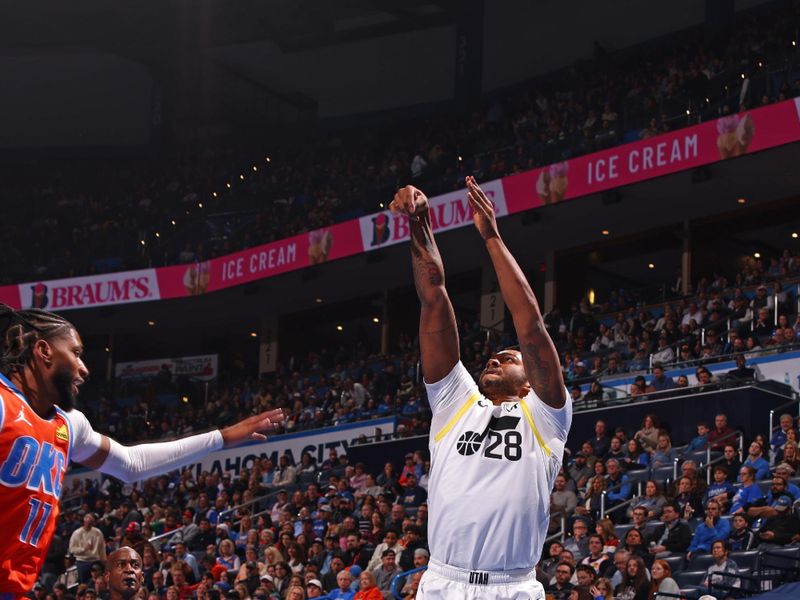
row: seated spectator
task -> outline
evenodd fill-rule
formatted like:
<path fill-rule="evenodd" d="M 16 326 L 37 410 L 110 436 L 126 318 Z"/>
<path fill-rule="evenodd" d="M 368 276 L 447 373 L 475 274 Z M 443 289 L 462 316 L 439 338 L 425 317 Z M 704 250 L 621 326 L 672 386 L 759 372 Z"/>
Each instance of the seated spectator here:
<path fill-rule="evenodd" d="M 663 366 L 659 363 L 655 363 L 653 367 L 653 376 L 648 385 L 653 388 L 655 392 L 667 391 L 676 387 L 674 380 L 665 374 Z"/>
<path fill-rule="evenodd" d="M 670 564 L 663 560 L 659 559 L 655 560 L 651 568 L 651 576 L 650 597 L 653 600 L 667 600 L 672 597 L 662 594 L 679 594 L 680 590 L 679 586 L 672 577 L 672 572 Z"/>
<path fill-rule="evenodd" d="M 656 558 L 662 558 L 673 553 L 685 553 L 691 542 L 692 536 L 691 529 L 680 519 L 680 506 L 674 502 L 669 502 L 663 506 L 661 518 L 662 523 L 648 537 L 648 542 L 655 542 L 655 545 L 650 544 L 649 553 Z"/>
<path fill-rule="evenodd" d="M 733 444 L 724 444 L 723 457 L 722 461 L 720 461 L 719 466 L 724 467 L 726 471 L 726 480 L 732 483 L 737 481 L 741 466 L 741 462 L 737 450 Z"/>
<path fill-rule="evenodd" d="M 736 513 L 731 520 L 731 529 L 728 540 L 728 545 L 732 551 L 744 551 L 749 550 L 755 547 L 757 543 L 756 536 L 750 528 L 750 522 L 745 513 Z"/>
<path fill-rule="evenodd" d="M 337 588 L 334 590 L 328 593 L 327 597 L 331 600 L 352 600 L 356 594 L 350 589 L 354 578 L 348 570 L 342 569 L 336 575 L 336 580 Z"/>
<path fill-rule="evenodd" d="M 632 492 L 632 488 L 629 477 L 623 471 L 618 460 L 611 459 L 606 462 L 606 469 L 608 474 L 607 485 L 608 490 L 606 495 L 607 505 L 607 510 L 629 499 Z M 621 514 L 617 510 L 615 514 Z"/>
<path fill-rule="evenodd" d="M 703 501 L 707 504 L 711 500 L 718 502 L 722 508 L 723 513 L 727 513 L 728 507 L 730 500 L 736 492 L 736 488 L 726 479 L 727 475 L 727 470 L 722 465 L 716 465 L 713 471 L 713 481 L 706 491 Z"/>
<path fill-rule="evenodd" d="M 794 418 L 789 413 L 785 413 L 780 416 L 778 429 L 773 433 L 770 441 L 770 445 L 774 452 L 776 451 L 786 443 L 787 439 L 787 435 L 790 430 L 793 431 L 796 437 L 797 432 L 794 426 Z"/>
<path fill-rule="evenodd" d="M 797 435 L 794 430 L 789 430 L 787 433 L 787 441 L 781 446 L 777 448 L 775 455 L 775 463 L 787 463 L 796 471 L 800 465 L 800 452 L 798 452 L 799 447 L 796 439 Z"/>
<path fill-rule="evenodd" d="M 631 439 L 627 441 L 626 452 L 622 463 L 626 470 L 637 470 L 647 468 L 650 462 L 650 457 L 649 453 L 645 451 L 638 440 L 639 439 Z"/>
<path fill-rule="evenodd" d="M 704 511 L 700 496 L 693 491 L 693 481 L 688 477 L 681 477 L 678 481 L 677 492 L 672 500 L 679 506 L 680 514 L 684 519 L 699 518 L 703 518 Z"/>
<path fill-rule="evenodd" d="M 580 503 L 576 506 L 575 513 L 585 518 L 594 519 L 598 518 L 601 510 L 601 501 L 602 495 L 608 486 L 604 476 L 599 475 L 592 478 L 590 484 L 581 499 Z"/>
<path fill-rule="evenodd" d="M 743 464 L 740 470 L 739 476 L 742 486 L 733 497 L 729 511 L 731 515 L 741 512 L 746 513 L 750 506 L 762 500 L 764 497 L 759 487 L 755 482 L 755 478 L 756 472 L 754 468 Z"/>
<path fill-rule="evenodd" d="M 615 589 L 615 598 L 630 600 L 648 600 L 650 593 L 650 587 L 646 573 L 647 569 L 643 560 L 637 556 L 632 556 L 628 560 L 622 582 Z"/>
<path fill-rule="evenodd" d="M 427 493 L 424 489 L 417 485 L 417 478 L 415 473 L 408 473 L 405 478 L 406 482 L 401 495 L 400 501 L 403 506 L 410 507 L 416 507 L 427 500 Z"/>
<path fill-rule="evenodd" d="M 354 600 L 383 600 L 384 597 L 379 588 L 377 587 L 374 575 L 369 571 L 362 571 L 359 577 L 360 590 L 354 595 Z"/>
<path fill-rule="evenodd" d="M 381 565 L 375 568 L 371 571 L 375 579 L 377 587 L 383 592 L 390 592 L 391 588 L 391 584 L 394 577 L 399 571 L 396 561 L 396 556 L 395 551 L 391 549 L 386 549 L 381 556 Z"/>
<path fill-rule="evenodd" d="M 712 450 L 720 451 L 724 449 L 724 445 L 732 442 L 731 434 L 733 433 L 733 429 L 728 426 L 727 417 L 724 413 L 720 413 L 715 416 L 715 428 L 708 433 L 708 441 L 712 448 Z"/>
<path fill-rule="evenodd" d="M 651 564 L 655 557 L 648 552 L 645 543 L 644 535 L 638 529 L 634 528 L 626 532 L 624 543 L 624 549 L 628 551 L 632 557 L 639 557 L 647 564 Z"/>
<path fill-rule="evenodd" d="M 635 377 L 634 381 L 631 385 L 630 391 L 630 395 L 634 397 L 643 395 L 651 393 L 657 391 L 651 386 L 647 385 L 644 376 L 640 375 Z"/>
<path fill-rule="evenodd" d="M 607 575 L 609 578 L 613 590 L 621 583 L 624 576 L 627 565 L 627 562 L 631 556 L 631 554 L 626 548 L 618 548 L 614 554 L 613 559 L 613 568 L 609 567 Z"/>
<path fill-rule="evenodd" d="M 589 440 L 592 450 L 593 455 L 597 457 L 603 457 L 608 451 L 610 447 L 610 439 L 606 432 L 606 426 L 604 421 L 598 420 L 595 425 L 595 434 L 593 438 Z"/>
<path fill-rule="evenodd" d="M 602 536 L 595 533 L 588 536 L 588 554 L 580 562 L 581 565 L 589 565 L 593 570 L 593 574 L 603 573 L 610 558 L 604 551 L 604 542 Z M 579 577 L 579 583 L 582 585 L 592 585 L 581 581 Z"/>
<path fill-rule="evenodd" d="M 708 485 L 705 480 L 698 476 L 697 464 L 694 460 L 688 459 L 681 462 L 680 477 L 687 477 L 691 482 L 691 492 L 699 498 L 703 497 L 707 489 Z M 667 492 L 668 495 L 674 496 L 677 491 L 676 486 Z"/>
<path fill-rule="evenodd" d="M 597 521 L 595 531 L 603 539 L 603 552 L 610 555 L 614 552 L 621 542 L 617 537 L 612 520 L 606 517 Z"/>
<path fill-rule="evenodd" d="M 603 458 L 606 462 L 610 459 L 615 459 L 620 462 L 624 461 L 626 454 L 625 450 L 624 450 L 622 441 L 619 437 L 615 436 L 611 438 L 609 450 Z"/>
<path fill-rule="evenodd" d="M 634 509 L 631 516 L 631 523 L 634 529 L 638 530 L 642 539 L 644 539 L 649 520 L 646 508 L 640 506 Z"/>
<path fill-rule="evenodd" d="M 555 573 L 555 582 L 546 587 L 545 591 L 548 597 L 552 596 L 554 600 L 568 600 L 570 592 L 574 585 L 570 582 L 575 568 L 569 562 L 562 562 L 557 565 Z"/>
<path fill-rule="evenodd" d="M 629 505 L 628 512 L 628 517 L 632 516 L 636 508 L 643 508 L 647 513 L 648 519 L 659 519 L 663 506 L 667 501 L 662 492 L 658 483 L 654 480 L 648 480 L 645 485 L 644 494 L 636 499 Z"/>
<path fill-rule="evenodd" d="M 575 493 L 567 488 L 567 482 L 566 478 L 563 474 L 559 474 L 556 478 L 553 491 L 550 500 L 550 510 L 551 522 L 549 530 L 552 533 L 560 528 L 561 518 L 568 519 L 572 516 L 577 506 L 577 497 Z"/>
<path fill-rule="evenodd" d="M 752 441 L 749 447 L 749 453 L 742 466 L 751 466 L 756 472 L 755 476 L 757 481 L 763 481 L 769 477 L 769 463 L 763 456 L 763 450 L 761 446 L 757 441 Z"/>
<path fill-rule="evenodd" d="M 800 520 L 792 509 L 792 499 L 787 493 L 777 498 L 770 507 L 761 507 L 769 510 L 759 513 L 766 517 L 756 537 L 763 543 L 781 546 L 800 541 Z"/>
<path fill-rule="evenodd" d="M 651 466 L 654 468 L 672 466 L 678 454 L 672 446 L 670 437 L 670 435 L 663 431 L 659 434 L 657 446 L 653 451 L 651 457 Z"/>
<path fill-rule="evenodd" d="M 597 579 L 594 585 L 590 590 L 593 599 L 596 600 L 600 599 L 605 600 L 614 600 L 614 587 L 609 579 L 602 577 Z"/>
<path fill-rule="evenodd" d="M 727 373 L 728 378 L 738 380 L 752 380 L 757 379 L 756 373 L 756 369 L 751 367 L 746 367 L 746 357 L 742 354 L 738 354 L 735 359 L 736 366 L 737 368 L 730 370 Z"/>
<path fill-rule="evenodd" d="M 788 480 L 795 475 L 795 471 L 790 464 L 784 462 L 779 464 L 775 469 L 775 475 L 782 477 L 787 481 L 787 491 L 794 501 L 800 499 L 800 487 Z"/>
<path fill-rule="evenodd" d="M 578 489 L 581 489 L 585 487 L 589 478 L 593 473 L 592 467 L 587 464 L 587 456 L 583 452 L 579 452 L 574 455 L 572 463 L 568 469 L 568 473 L 570 478 Z"/>
<path fill-rule="evenodd" d="M 712 543 L 717 540 L 726 541 L 730 534 L 730 524 L 728 520 L 721 518 L 722 513 L 721 506 L 715 501 L 711 499 L 706 506 L 705 512 L 706 516 L 704 521 L 696 528 L 687 552 L 687 558 L 691 558 L 691 555 L 700 552 L 710 552 Z"/>
<path fill-rule="evenodd" d="M 708 447 L 708 436 L 709 430 L 707 425 L 704 421 L 697 424 L 697 436 L 693 438 L 687 445 L 682 454 L 684 456 L 686 456 L 693 452 L 704 450 Z"/>
<path fill-rule="evenodd" d="M 738 572 L 738 566 L 734 561 L 729 558 L 729 549 L 727 545 L 724 541 L 718 541 L 713 543 L 711 552 L 714 562 L 707 570 L 703 585 L 710 588 L 712 584 L 719 584 L 727 586 L 735 587 L 739 585 Z M 727 576 L 711 576 L 715 573 L 731 574 L 735 577 Z"/>
<path fill-rule="evenodd" d="M 675 358 L 675 352 L 671 346 L 666 332 L 662 331 L 658 339 L 658 346 L 652 357 L 653 361 L 662 364 L 668 364 L 674 362 Z M 653 385 L 652 380 L 650 385 Z"/>
<path fill-rule="evenodd" d="M 560 541 L 556 540 L 551 542 L 546 551 L 547 558 L 541 560 L 537 567 L 537 572 L 541 575 L 546 587 L 555 576 L 557 567 L 561 560 L 560 555 L 563 550 L 563 547 Z"/>
<path fill-rule="evenodd" d="M 579 561 L 589 554 L 588 545 L 588 522 L 583 518 L 576 518 L 573 523 L 572 530 L 572 535 L 567 537 L 563 545 L 565 549 L 572 553 L 576 561 Z"/>

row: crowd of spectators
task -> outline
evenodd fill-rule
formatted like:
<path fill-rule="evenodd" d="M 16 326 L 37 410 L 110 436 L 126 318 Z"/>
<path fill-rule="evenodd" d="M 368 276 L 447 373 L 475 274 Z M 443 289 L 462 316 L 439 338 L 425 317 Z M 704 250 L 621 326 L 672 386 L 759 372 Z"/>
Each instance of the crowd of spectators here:
<path fill-rule="evenodd" d="M 603 420 L 597 421 L 594 435 L 572 454 L 567 465 L 558 476 L 551 497 L 551 532 L 565 531 L 565 536 L 550 543 L 537 570 L 539 578 L 556 600 L 567 600 L 574 589 L 590 591 L 592 597 L 644 600 L 661 597 L 658 593 L 678 593 L 679 585 L 671 575 L 682 570 L 707 572 L 697 583 L 698 588 L 716 587 L 717 598 L 733 596 L 741 575 L 752 576 L 752 556 L 745 552 L 800 544 L 800 492 L 795 477 L 799 468 L 796 419 L 790 414 L 781 415 L 779 427 L 768 436 L 756 435 L 741 458 L 738 451 L 738 434 L 729 425 L 725 414 L 716 414 L 713 424 L 697 423 L 697 436 L 682 447 L 672 446 L 668 424 L 649 414 L 638 431 L 611 430 Z M 709 483 L 692 454 L 710 448 L 720 454 Z M 680 461 L 679 476 L 673 481 L 657 469 L 670 467 L 676 459 Z M 749 562 L 738 566 L 730 553 Z"/>
<path fill-rule="evenodd" d="M 222 596 L 230 600 L 301 600 L 323 596 L 340 600 L 380 600 L 391 597 L 390 590 L 395 574 L 427 565 L 427 488 L 429 465 L 422 450 L 407 455 L 402 466 L 387 462 L 382 474 L 366 473 L 363 463 L 349 464 L 348 457 L 333 450 L 320 465 L 306 452 L 296 466 L 288 454 L 281 457 L 277 466 L 265 457 L 237 474 L 176 472 L 130 487 L 108 478 L 100 485 L 92 479 L 77 480 L 65 497 L 79 500 L 79 508 L 62 512 L 40 582 L 42 598 L 107 598 L 108 590 L 103 575 L 106 556 L 121 546 L 132 546 L 142 557 L 148 600 L 180 599 L 217 600 Z M 396 590 L 405 598 L 414 599 L 420 573 L 403 578 Z"/>
<path fill-rule="evenodd" d="M 0 241 L 0 283 L 81 275 L 139 267 L 200 261 L 373 212 L 400 186 L 412 181 L 434 194 L 460 187 L 466 174 L 484 180 L 526 170 L 707 119 L 800 95 L 796 43 L 797 5 L 778 2 L 756 12 L 738 13 L 735 26 L 724 39 L 708 40 L 700 27 L 623 52 L 599 52 L 595 59 L 536 80 L 518 90 L 487 100 L 483 108 L 468 116 L 439 115 L 423 120 L 333 132 L 321 131 L 281 148 L 214 147 L 182 156 L 100 162 L 96 158 L 12 166 L 2 185 L 2 195 L 15 205 L 6 237 Z"/>

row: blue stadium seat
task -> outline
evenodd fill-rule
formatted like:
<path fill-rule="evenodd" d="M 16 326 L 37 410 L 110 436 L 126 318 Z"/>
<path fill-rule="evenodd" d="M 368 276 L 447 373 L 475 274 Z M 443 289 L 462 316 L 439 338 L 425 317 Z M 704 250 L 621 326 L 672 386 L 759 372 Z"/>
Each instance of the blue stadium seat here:
<path fill-rule="evenodd" d="M 736 562 L 737 566 L 741 569 L 746 569 L 753 573 L 758 569 L 759 550 L 749 550 L 747 551 L 730 552 L 730 559 Z"/>
<path fill-rule="evenodd" d="M 633 524 L 615 524 L 614 527 L 615 534 L 619 540 L 623 541 L 628 531 L 633 528 Z"/>
<path fill-rule="evenodd" d="M 705 570 L 694 570 L 690 571 L 683 571 L 673 574 L 673 577 L 680 588 L 692 586 L 701 586 L 705 578 L 706 572 Z"/>
<path fill-rule="evenodd" d="M 657 481 L 660 485 L 664 486 L 666 480 L 673 478 L 674 471 L 672 466 L 665 466 L 663 467 L 659 467 L 651 470 L 651 479 Z"/>
<path fill-rule="evenodd" d="M 686 568 L 693 571 L 695 570 L 702 570 L 704 571 L 715 561 L 710 553 L 697 553 L 693 554 Z"/>
<path fill-rule="evenodd" d="M 684 556 L 680 554 L 675 555 L 666 557 L 664 559 L 670 566 L 672 573 L 674 574 L 683 570 L 685 564 L 685 560 Z"/>
<path fill-rule="evenodd" d="M 800 571 L 800 546 L 796 545 L 777 547 L 762 551 L 759 565 L 762 570 L 783 570 L 796 572 Z"/>

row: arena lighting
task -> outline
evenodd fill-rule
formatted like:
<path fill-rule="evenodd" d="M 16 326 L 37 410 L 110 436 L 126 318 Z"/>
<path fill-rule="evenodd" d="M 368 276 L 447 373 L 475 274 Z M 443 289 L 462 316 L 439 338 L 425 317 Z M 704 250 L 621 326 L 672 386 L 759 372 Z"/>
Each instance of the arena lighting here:
<path fill-rule="evenodd" d="M 459 155 L 458 157 L 458 161 L 461 162 L 463 161 L 463 157 Z"/>
<path fill-rule="evenodd" d="M 253 165 L 252 169 L 254 172 L 258 172 L 256 171 L 258 170 L 256 165 Z"/>
<path fill-rule="evenodd" d="M 217 196 L 217 192 L 213 192 L 212 195 L 212 196 L 216 198 Z"/>
<path fill-rule="evenodd" d="M 759 259 L 757 258 L 761 258 L 761 254 L 758 252 L 754 252 L 753 257 Z"/>
<path fill-rule="evenodd" d="M 203 204 L 202 203 L 198 203 L 198 208 L 202 208 L 201 209 L 203 208 Z"/>
<path fill-rule="evenodd" d="M 155 326 L 155 321 L 151 320 L 150 319 L 147 323 L 149 327 Z"/>
<path fill-rule="evenodd" d="M 373 323 L 377 324 L 381 322 L 380 321 L 379 316 L 378 318 L 377 316 L 372 318 Z"/>
<path fill-rule="evenodd" d="M 243 174 L 240 174 L 239 178 L 241 179 L 239 180 L 243 180 L 245 179 Z"/>
<path fill-rule="evenodd" d="M 379 206 L 382 210 L 384 208 L 384 204 L 382 201 L 380 204 L 379 202 Z"/>
<path fill-rule="evenodd" d="M 108 347 L 106 347 L 104 348 L 105 352 L 110 352 L 110 348 Z"/>
<path fill-rule="evenodd" d="M 686 111 L 686 115 L 690 115 L 691 113 L 690 109 L 687 109 Z"/>
<path fill-rule="evenodd" d="M 258 337 L 258 336 L 257 332 L 251 332 L 250 335 L 250 337 L 254 338 Z"/>
<path fill-rule="evenodd" d="M 797 239 L 798 238 L 798 234 L 797 232 L 793 232 L 791 235 L 791 236 L 793 239 Z"/>
<path fill-rule="evenodd" d="M 604 229 L 600 231 L 603 236 L 607 236 L 610 235 L 610 231 L 606 229 Z"/>
<path fill-rule="evenodd" d="M 343 327 L 342 325 L 337 325 L 336 328 L 337 331 L 342 332 L 344 328 Z"/>
<path fill-rule="evenodd" d="M 321 304 L 323 301 L 323 299 L 318 297 L 314 299 L 317 304 Z"/>
<path fill-rule="evenodd" d="M 188 396 L 184 396 L 186 395 L 182 396 L 182 400 L 184 403 L 188 403 L 189 401 L 189 400 Z"/>
<path fill-rule="evenodd" d="M 231 184 L 228 182 L 227 184 L 226 182 L 226 186 L 229 190 L 231 188 Z"/>
<path fill-rule="evenodd" d="M 743 72 L 741 75 L 741 79 L 745 80 L 743 79 L 745 79 L 745 75 Z"/>
<path fill-rule="evenodd" d="M 145 244 L 145 240 L 140 240 L 140 243 L 143 247 Z"/>
<path fill-rule="evenodd" d="M 176 225 L 176 221 L 175 220 L 171 220 L 171 223 L 173 226 Z"/>
<path fill-rule="evenodd" d="M 156 238 L 160 238 L 160 234 L 159 232 L 155 232 L 155 236 Z"/>
<path fill-rule="evenodd" d="M 649 269 L 653 269 L 655 268 L 655 264 L 653 263 L 648 263 L 648 267 Z"/>
<path fill-rule="evenodd" d="M 742 205 L 746 203 L 746 199 L 744 198 L 738 198 L 737 201 L 738 204 Z"/>
<path fill-rule="evenodd" d="M 595 290 L 593 289 L 589 289 L 587 296 L 588 302 L 589 300 L 590 305 L 594 305 L 595 301 Z"/>
<path fill-rule="evenodd" d="M 271 159 L 268 155 L 265 160 L 266 160 L 267 163 L 270 163 L 271 161 Z"/>

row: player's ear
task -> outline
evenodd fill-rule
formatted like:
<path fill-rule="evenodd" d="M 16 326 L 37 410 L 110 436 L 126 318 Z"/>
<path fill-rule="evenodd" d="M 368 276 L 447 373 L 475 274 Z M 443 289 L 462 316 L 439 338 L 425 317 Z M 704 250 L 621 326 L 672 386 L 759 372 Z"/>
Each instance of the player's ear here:
<path fill-rule="evenodd" d="M 43 362 L 47 367 L 51 366 L 53 359 L 53 348 L 45 339 L 39 339 L 34 343 L 33 352 L 33 357 Z"/>
<path fill-rule="evenodd" d="M 522 385 L 519 392 L 519 397 L 521 398 L 525 398 L 530 393 L 532 388 L 529 382 L 525 381 Z"/>

